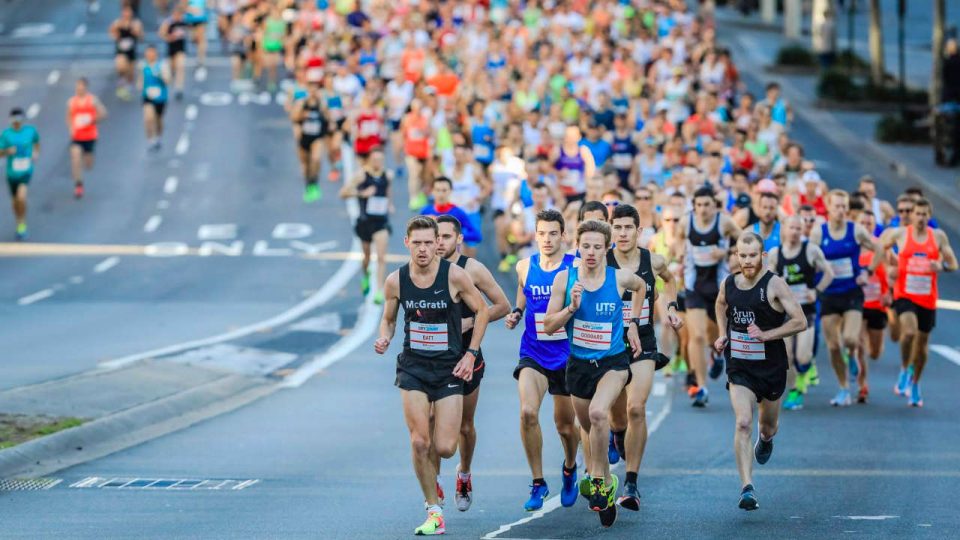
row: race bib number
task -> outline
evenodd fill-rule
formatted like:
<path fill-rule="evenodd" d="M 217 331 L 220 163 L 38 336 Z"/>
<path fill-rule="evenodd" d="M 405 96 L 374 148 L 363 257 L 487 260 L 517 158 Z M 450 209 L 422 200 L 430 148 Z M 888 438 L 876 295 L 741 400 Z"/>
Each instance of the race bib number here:
<path fill-rule="evenodd" d="M 794 297 L 798 303 L 802 304 L 806 304 L 810 302 L 809 289 L 805 283 L 790 285 L 790 289 Z"/>
<path fill-rule="evenodd" d="M 828 261 L 829 262 L 834 273 L 834 279 L 849 279 L 854 277 L 853 272 L 853 266 L 852 259 L 848 257 L 837 259 Z"/>
<path fill-rule="evenodd" d="M 572 189 L 579 189 L 581 182 L 581 175 L 579 171 L 565 168 L 559 179 L 561 186 Z"/>
<path fill-rule="evenodd" d="M 864 302 L 879 302 L 881 297 L 881 284 L 876 279 L 872 279 L 863 287 L 864 297 Z"/>
<path fill-rule="evenodd" d="M 161 95 L 162 91 L 160 87 L 155 86 L 151 86 L 146 89 L 146 97 L 152 100 L 158 99 Z"/>
<path fill-rule="evenodd" d="M 29 157 L 13 157 L 11 164 L 11 169 L 15 172 L 21 173 L 29 171 L 31 167 L 32 159 Z"/>
<path fill-rule="evenodd" d="M 322 81 L 324 73 L 323 68 L 319 67 L 312 67 L 306 69 L 306 75 L 308 82 L 318 82 Z"/>
<path fill-rule="evenodd" d="M 306 121 L 301 124 L 301 129 L 303 134 L 311 136 L 319 136 L 321 132 L 321 122 L 314 120 L 309 120 L 311 121 Z"/>
<path fill-rule="evenodd" d="M 409 336 L 410 348 L 415 350 L 430 351 L 444 351 L 449 348 L 448 339 L 448 325 L 445 323 L 425 323 L 411 322 L 409 328 L 410 335 Z"/>
<path fill-rule="evenodd" d="M 633 160 L 631 154 L 614 154 L 612 158 L 612 163 L 614 168 L 620 170 L 626 170 L 631 168 Z"/>
<path fill-rule="evenodd" d="M 93 116 L 88 113 L 79 113 L 74 116 L 74 122 L 73 120 L 74 127 L 78 129 L 87 127 L 93 123 Z"/>
<path fill-rule="evenodd" d="M 714 251 L 717 246 L 711 246 L 692 246 L 692 254 L 694 265 L 702 267 L 713 266 L 718 264 L 714 256 Z"/>
<path fill-rule="evenodd" d="M 744 360 L 757 361 L 765 359 L 765 351 L 764 344 L 758 340 L 751 338 L 748 334 L 731 330 L 730 337 L 730 341 L 731 357 Z"/>
<path fill-rule="evenodd" d="M 119 40 L 118 45 L 119 49 L 123 51 L 129 51 L 133 49 L 135 42 L 133 38 L 128 37 L 124 37 Z"/>
<path fill-rule="evenodd" d="M 379 134 L 380 123 L 374 120 L 369 120 L 361 123 L 359 127 L 359 137 L 364 138 L 376 136 Z"/>
<path fill-rule="evenodd" d="M 374 196 L 367 199 L 366 212 L 368 215 L 383 216 L 387 214 L 389 206 L 389 201 L 386 197 L 380 196 Z"/>
<path fill-rule="evenodd" d="M 612 323 L 583 321 L 578 319 L 574 319 L 573 328 L 572 344 L 583 348 L 597 350 L 609 350 L 611 345 Z"/>
<path fill-rule="evenodd" d="M 480 160 L 487 160 L 491 159 L 491 154 L 490 149 L 488 146 L 481 144 L 473 144 L 473 151 L 475 159 Z"/>
<path fill-rule="evenodd" d="M 648 298 L 644 298 L 643 304 L 639 318 L 639 326 L 647 326 L 650 322 L 650 317 L 649 300 Z M 623 303 L 622 316 L 625 328 L 629 326 L 631 320 L 632 300 L 625 300 Z"/>
<path fill-rule="evenodd" d="M 544 327 L 545 313 L 534 313 L 536 332 L 536 337 L 538 341 L 559 341 L 568 339 L 568 336 L 564 327 L 562 327 L 552 334 L 545 333 Z"/>

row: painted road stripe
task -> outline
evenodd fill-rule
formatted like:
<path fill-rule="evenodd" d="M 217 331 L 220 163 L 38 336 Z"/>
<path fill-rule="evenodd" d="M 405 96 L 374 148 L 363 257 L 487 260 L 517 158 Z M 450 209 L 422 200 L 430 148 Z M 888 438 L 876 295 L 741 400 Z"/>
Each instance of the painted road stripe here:
<path fill-rule="evenodd" d="M 945 358 L 956 365 L 960 366 L 960 351 L 952 347 L 944 345 L 935 344 L 930 346 L 930 349 L 938 353 Z"/>
<path fill-rule="evenodd" d="M 36 118 L 39 114 L 41 107 L 38 103 L 33 103 L 28 107 L 26 111 L 26 115 L 27 119 L 32 119 Z"/>
<path fill-rule="evenodd" d="M 42 300 L 51 297 L 54 293 L 54 289 L 48 288 L 37 292 L 23 297 L 18 300 L 18 305 L 24 306 L 29 305 Z"/>
<path fill-rule="evenodd" d="M 200 256 L 201 250 L 185 243 L 177 242 L 166 242 L 162 245 L 156 244 L 136 245 L 84 244 L 9 243 L 0 243 L 0 257 L 98 256 L 122 255 L 141 256 L 153 256 L 158 250 L 167 252 L 176 251 L 177 256 Z M 312 260 L 347 261 L 358 262 L 362 260 L 362 254 L 354 251 L 342 252 L 318 252 L 334 245 L 335 241 L 313 244 L 292 240 L 289 245 L 297 248 L 302 252 L 290 255 L 301 259 Z M 393 264 L 409 262 L 409 255 L 399 254 L 388 254 L 386 258 L 388 263 Z M 276 247 L 261 243 L 260 252 L 271 254 Z M 169 201 L 160 200 L 157 208 L 168 208 Z"/>
<path fill-rule="evenodd" d="M 503 534 L 508 532 L 513 528 L 541 518 L 553 511 L 561 507 L 560 495 L 556 495 L 546 500 L 546 501 L 541 509 L 529 516 L 511 523 L 500 526 L 497 530 L 489 533 L 483 536 L 481 540 L 488 540 L 498 538 Z M 672 399 L 668 398 L 655 419 L 650 423 L 648 431 L 648 437 L 657 431 L 672 408 Z M 622 461 L 617 467 L 620 467 L 626 462 Z M 640 474 L 644 474 L 642 468 Z"/>
<path fill-rule="evenodd" d="M 46 81 L 47 85 L 55 85 L 59 81 L 61 74 L 59 70 L 53 69 L 48 75 Z"/>
<path fill-rule="evenodd" d="M 163 187 L 164 193 L 168 194 L 172 194 L 176 192 L 178 185 L 178 178 L 175 176 L 169 176 L 166 180 Z"/>
<path fill-rule="evenodd" d="M 937 305 L 938 309 L 947 309 L 949 310 L 960 311 L 960 301 L 949 300 L 943 299 L 937 299 Z"/>
<path fill-rule="evenodd" d="M 120 261 L 119 257 L 113 256 L 104 260 L 97 264 L 94 268 L 94 273 L 103 273 L 117 265 Z"/>
<path fill-rule="evenodd" d="M 144 225 L 144 231 L 150 233 L 156 231 L 159 227 L 162 222 L 162 217 L 159 215 L 152 215 Z"/>
<path fill-rule="evenodd" d="M 86 34 L 87 30 L 87 26 L 85 23 L 81 23 L 81 24 L 77 26 L 74 32 L 75 37 L 82 37 Z"/>
<path fill-rule="evenodd" d="M 185 116 L 186 120 L 192 121 L 196 119 L 198 114 L 198 109 L 196 105 L 191 104 L 186 107 L 185 112 Z"/>
<path fill-rule="evenodd" d="M 189 149 L 190 143 L 189 135 L 185 132 L 180 135 L 180 136 L 176 144 L 175 151 L 177 155 L 182 155 L 186 154 Z"/>

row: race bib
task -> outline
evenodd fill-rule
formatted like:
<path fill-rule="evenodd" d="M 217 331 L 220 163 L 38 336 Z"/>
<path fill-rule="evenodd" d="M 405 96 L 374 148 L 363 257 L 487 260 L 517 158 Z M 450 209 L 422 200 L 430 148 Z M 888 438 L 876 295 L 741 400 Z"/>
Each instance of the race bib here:
<path fill-rule="evenodd" d="M 612 163 L 614 168 L 621 170 L 626 170 L 632 168 L 633 159 L 630 154 L 614 154 L 612 157 Z"/>
<path fill-rule="evenodd" d="M 135 42 L 133 38 L 127 37 L 123 37 L 118 42 L 118 46 L 120 50 L 125 51 L 129 51 L 133 49 Z"/>
<path fill-rule="evenodd" d="M 311 67 L 306 69 L 306 75 L 308 82 L 319 82 L 323 80 L 324 71 L 322 67 Z"/>
<path fill-rule="evenodd" d="M 389 203 L 388 197 L 378 196 L 374 196 L 367 199 L 366 212 L 368 215 L 379 216 L 383 216 L 388 213 Z"/>
<path fill-rule="evenodd" d="M 73 124 L 76 129 L 84 128 L 92 124 L 93 120 L 93 116 L 88 113 L 79 113 L 74 116 Z"/>
<path fill-rule="evenodd" d="M 491 154 L 490 149 L 488 146 L 481 144 L 473 144 L 473 151 L 475 159 L 483 161 L 491 159 Z"/>
<path fill-rule="evenodd" d="M 152 100 L 158 99 L 162 93 L 162 88 L 155 86 L 151 86 L 146 89 L 146 97 Z"/>
<path fill-rule="evenodd" d="M 639 319 L 639 326 L 647 326 L 650 322 L 650 318 L 649 299 L 645 297 Z M 629 326 L 631 320 L 632 300 L 625 300 L 623 303 L 622 316 L 625 328 Z"/>
<path fill-rule="evenodd" d="M 32 159 L 29 157 L 13 157 L 11 163 L 11 168 L 13 172 L 23 173 L 29 171 L 31 167 Z"/>
<path fill-rule="evenodd" d="M 360 123 L 359 129 L 359 137 L 364 138 L 376 136 L 379 134 L 379 122 L 371 120 Z"/>
<path fill-rule="evenodd" d="M 730 337 L 730 343 L 731 357 L 744 360 L 757 361 L 765 359 L 765 350 L 763 342 L 750 337 L 748 334 L 731 330 Z"/>
<path fill-rule="evenodd" d="M 579 171 L 571 169 L 564 169 L 559 179 L 561 186 L 573 189 L 579 189 L 581 182 L 581 175 Z"/>
<path fill-rule="evenodd" d="M 863 287 L 864 297 L 864 302 L 879 302 L 881 297 L 881 284 L 876 279 L 872 279 Z"/>
<path fill-rule="evenodd" d="M 790 285 L 789 287 L 794 297 L 798 303 L 802 304 L 806 304 L 810 302 L 809 291 L 809 287 L 805 283 Z"/>
<path fill-rule="evenodd" d="M 305 121 L 301 124 L 301 130 L 303 134 L 313 136 L 319 136 L 321 131 L 321 123 L 316 120 L 311 120 Z"/>
<path fill-rule="evenodd" d="M 547 334 L 544 329 L 544 322 L 546 314 L 544 313 L 534 313 L 535 323 L 536 335 L 537 341 L 559 341 L 568 339 L 566 329 L 562 327 L 552 334 Z"/>
<path fill-rule="evenodd" d="M 595 350 L 609 350 L 611 345 L 612 323 L 583 321 L 578 319 L 574 319 L 573 324 L 573 329 L 572 344 L 583 348 Z"/>
<path fill-rule="evenodd" d="M 909 274 L 906 275 L 905 290 L 906 293 L 912 295 L 930 295 L 932 292 L 932 287 L 933 281 L 931 275 L 925 275 Z"/>
<path fill-rule="evenodd" d="M 834 273 L 834 279 L 849 279 L 854 277 L 852 259 L 848 257 L 838 259 L 828 260 Z"/>
<path fill-rule="evenodd" d="M 717 246 L 711 245 L 709 246 L 692 246 L 692 256 L 695 267 L 696 266 L 704 267 L 711 266 L 718 264 L 714 256 L 714 251 Z"/>
<path fill-rule="evenodd" d="M 409 328 L 409 336 L 410 348 L 415 350 L 432 351 L 444 351 L 449 348 L 448 339 L 448 325 L 445 323 L 425 323 L 411 322 Z"/>

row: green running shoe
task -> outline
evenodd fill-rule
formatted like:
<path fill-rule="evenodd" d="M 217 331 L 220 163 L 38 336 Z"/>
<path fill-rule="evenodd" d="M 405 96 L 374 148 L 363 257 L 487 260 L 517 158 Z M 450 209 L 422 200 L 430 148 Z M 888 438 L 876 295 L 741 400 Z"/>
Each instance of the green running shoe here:
<path fill-rule="evenodd" d="M 814 362 L 811 366 L 807 373 L 806 382 L 806 386 L 818 386 L 820 383 L 820 381 L 816 364 Z"/>
<path fill-rule="evenodd" d="M 592 478 L 588 475 L 584 475 L 584 477 L 580 480 L 579 485 L 579 489 L 580 495 L 588 499 L 594 494 L 594 487 L 592 482 Z"/>
<path fill-rule="evenodd" d="M 427 206 L 428 200 L 426 195 L 421 192 L 417 196 L 410 200 L 409 209 L 413 211 L 419 211 Z"/>
<path fill-rule="evenodd" d="M 303 197 L 304 202 L 309 203 L 315 202 L 321 198 L 322 193 L 318 185 L 313 183 L 311 183 L 306 185 Z"/>
<path fill-rule="evenodd" d="M 442 513 L 438 512 L 429 512 L 426 521 L 420 526 L 416 528 L 414 534 L 418 536 L 431 535 L 440 535 L 445 533 L 445 526 Z"/>
<path fill-rule="evenodd" d="M 789 410 L 799 410 L 803 408 L 803 404 L 804 398 L 803 394 L 797 389 L 792 389 L 789 393 L 784 402 L 784 409 Z"/>
<path fill-rule="evenodd" d="M 381 291 L 377 291 L 374 295 L 374 296 L 373 300 L 375 305 L 380 305 L 384 304 L 385 300 L 384 293 Z"/>
<path fill-rule="evenodd" d="M 606 493 L 608 501 L 608 506 L 615 506 L 617 493 L 619 486 L 619 480 L 616 474 L 611 473 L 612 482 L 608 485 L 605 486 Z"/>
<path fill-rule="evenodd" d="M 366 297 L 370 291 L 370 271 L 365 271 L 361 278 L 361 286 L 362 296 Z"/>
<path fill-rule="evenodd" d="M 27 228 L 26 223 L 19 223 L 16 227 L 16 240 L 21 241 L 25 239 L 27 235 Z"/>

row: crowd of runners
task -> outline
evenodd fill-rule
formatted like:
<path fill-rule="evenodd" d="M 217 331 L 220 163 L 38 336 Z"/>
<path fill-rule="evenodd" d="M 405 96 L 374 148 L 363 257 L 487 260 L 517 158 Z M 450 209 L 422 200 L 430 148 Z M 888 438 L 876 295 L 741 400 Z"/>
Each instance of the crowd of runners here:
<path fill-rule="evenodd" d="M 865 176 L 848 192 L 824 179 L 790 132 L 793 112 L 775 83 L 755 95 L 743 84 L 730 52 L 717 43 L 711 12 L 696 12 L 683 0 L 528 0 L 392 0 L 185 0 L 173 3 L 157 34 L 166 47 L 145 47 L 143 62 L 135 63 L 145 31 L 130 7 L 110 29 L 117 43 L 118 97 L 140 92 L 149 145 L 159 149 L 167 95 L 183 96 L 188 40 L 196 39 L 197 79 L 204 78 L 208 23 L 216 25 L 223 49 L 233 60 L 231 88 L 283 92 L 303 175 L 305 203 L 321 199 L 323 181 L 336 186 L 341 197 L 358 199 L 360 212 L 354 229 L 363 247 L 362 293 L 385 307 L 376 352 L 387 351 L 403 307 L 403 351 L 397 359 L 397 379 L 428 517 L 415 534 L 444 533 L 439 464 L 459 451 L 455 506 L 465 512 L 472 503 L 471 465 L 477 435 L 473 426 L 485 364 L 481 347 L 486 329 L 496 322 L 520 333 L 515 373 L 520 397 L 521 436 L 533 479 L 526 511 L 538 511 L 549 493 L 541 456 L 540 407 L 547 393 L 553 398 L 555 427 L 564 450 L 560 494 L 563 506 L 573 506 L 580 494 L 606 527 L 614 523 L 617 508 L 640 509 L 638 475 L 647 437 L 646 408 L 656 370 L 685 378 L 692 407 L 709 407 L 711 383 L 725 373 L 736 421 L 734 448 L 741 481 L 740 509 L 758 508 L 751 476 L 753 458 L 762 465 L 771 457 L 781 409 L 802 410 L 808 388 L 822 383 L 815 357 L 824 348 L 838 388 L 830 404 L 841 407 L 870 400 L 870 364 L 881 356 L 886 330 L 900 348 L 902 365 L 898 381 L 885 381 L 913 407 L 923 406 L 920 383 L 936 318 L 938 273 L 957 269 L 957 259 L 921 190 L 909 187 L 892 203 L 879 199 L 874 179 Z M 25 234 L 26 192 L 40 140 L 17 108 L 0 138 L 21 239 Z M 107 112 L 81 79 L 67 109 L 76 197 L 83 196 L 83 170 L 91 168 L 98 123 Z M 385 257 L 397 200 L 407 200 L 411 217 L 403 230 L 411 261 L 388 276 Z M 494 274 L 515 272 L 519 286 L 512 299 L 500 289 Z M 475 257 L 484 241 L 498 256 L 489 269 Z M 627 464 L 623 485 L 609 467 L 622 459 Z"/>

